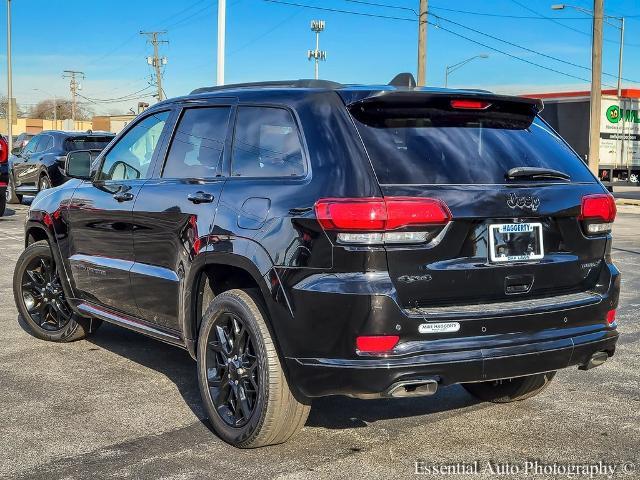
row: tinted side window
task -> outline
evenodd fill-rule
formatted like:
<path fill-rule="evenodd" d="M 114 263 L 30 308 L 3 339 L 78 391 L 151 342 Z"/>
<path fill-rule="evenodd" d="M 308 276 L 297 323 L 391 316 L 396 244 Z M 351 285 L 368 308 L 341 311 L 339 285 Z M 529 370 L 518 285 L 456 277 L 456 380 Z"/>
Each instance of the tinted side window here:
<path fill-rule="evenodd" d="M 225 141 L 230 113 L 230 107 L 191 108 L 184 112 L 180 120 L 170 147 L 162 176 L 166 178 L 210 178 L 216 176 L 221 159 Z"/>
<path fill-rule="evenodd" d="M 104 180 L 124 180 L 148 178 L 149 170 L 155 149 L 169 115 L 169 111 L 152 114 L 139 122 L 121 138 L 117 142 L 106 155 L 100 172 L 99 179 Z"/>
<path fill-rule="evenodd" d="M 29 154 L 34 152 L 39 141 L 41 137 L 37 136 L 31 139 L 24 148 L 22 153 L 25 154 Z"/>
<path fill-rule="evenodd" d="M 43 135 L 41 136 L 40 136 L 37 144 L 35 148 L 34 153 L 39 153 L 47 150 L 52 147 L 53 141 L 52 137 L 48 135 Z"/>
<path fill-rule="evenodd" d="M 297 127 L 290 112 L 282 108 L 260 107 L 239 107 L 238 110 L 232 152 L 232 175 L 246 177 L 284 177 L 301 176 L 305 174 L 305 163 Z"/>

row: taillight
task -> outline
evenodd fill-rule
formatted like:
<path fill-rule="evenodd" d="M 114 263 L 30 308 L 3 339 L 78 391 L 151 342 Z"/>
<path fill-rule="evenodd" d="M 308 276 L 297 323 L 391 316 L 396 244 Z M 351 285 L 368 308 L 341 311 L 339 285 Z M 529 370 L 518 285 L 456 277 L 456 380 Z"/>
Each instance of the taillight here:
<path fill-rule="evenodd" d="M 358 352 L 365 353 L 382 353 L 391 351 L 397 344 L 399 340 L 399 336 L 395 335 L 380 335 L 376 336 L 360 336 L 356 338 L 356 348 Z"/>
<path fill-rule="evenodd" d="M 616 324 L 616 309 L 612 309 L 607 312 L 606 320 L 608 325 L 611 326 L 615 324 Z"/>
<path fill-rule="evenodd" d="M 6 142 L 3 141 L 5 140 L 0 140 L 0 163 L 6 163 L 8 159 L 8 146 Z"/>
<path fill-rule="evenodd" d="M 583 223 L 584 228 L 588 234 L 598 234 L 611 232 L 612 224 L 615 219 L 617 211 L 614 196 L 607 194 L 596 194 L 592 195 L 587 195 L 582 198 L 581 213 L 579 218 Z"/>
<path fill-rule="evenodd" d="M 450 104 L 452 108 L 456 109 L 477 110 L 485 110 L 492 104 L 489 102 L 477 100 L 461 99 L 456 100 L 451 100 Z"/>
<path fill-rule="evenodd" d="M 437 199 L 408 197 L 386 197 L 384 198 L 330 198 L 317 200 L 315 207 L 316 217 L 324 230 L 337 232 L 337 240 L 341 243 L 363 243 L 368 244 L 391 243 L 421 243 L 427 241 L 433 232 L 432 228 L 446 224 L 452 217 L 445 203 Z"/>

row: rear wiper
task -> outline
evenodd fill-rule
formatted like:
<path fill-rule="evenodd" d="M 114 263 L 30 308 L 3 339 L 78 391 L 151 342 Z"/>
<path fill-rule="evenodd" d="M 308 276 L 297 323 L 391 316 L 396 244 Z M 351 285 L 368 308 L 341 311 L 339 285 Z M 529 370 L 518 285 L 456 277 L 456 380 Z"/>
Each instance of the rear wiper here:
<path fill-rule="evenodd" d="M 551 179 L 570 180 L 570 176 L 560 171 L 552 169 L 536 167 L 515 167 L 507 171 L 505 175 L 506 178 L 511 180 L 527 178 L 528 179 Z"/>

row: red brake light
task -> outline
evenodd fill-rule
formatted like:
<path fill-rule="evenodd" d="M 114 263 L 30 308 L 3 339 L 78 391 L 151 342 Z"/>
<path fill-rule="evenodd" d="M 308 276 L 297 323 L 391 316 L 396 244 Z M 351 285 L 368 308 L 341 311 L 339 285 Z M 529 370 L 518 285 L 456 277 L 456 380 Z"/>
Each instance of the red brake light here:
<path fill-rule="evenodd" d="M 381 335 L 379 336 L 360 336 L 356 338 L 356 347 L 359 352 L 378 353 L 391 351 L 397 344 L 399 340 L 399 336 L 395 335 Z"/>
<path fill-rule="evenodd" d="M 594 195 L 587 195 L 582 198 L 581 212 L 580 219 L 596 219 L 606 223 L 610 223 L 614 221 L 617 211 L 615 201 L 612 195 L 606 194 L 596 194 Z"/>
<path fill-rule="evenodd" d="M 317 219 L 325 230 L 387 231 L 412 226 L 421 226 L 447 223 L 451 219 L 451 215 L 446 205 L 440 200 L 428 198 L 400 197 L 384 197 L 386 198 L 344 199 L 322 199 L 317 201 L 315 207 Z"/>
<path fill-rule="evenodd" d="M 450 104 L 452 108 L 457 109 L 482 110 L 486 109 L 492 104 L 489 102 L 477 100 L 457 99 L 459 100 L 451 100 Z"/>
<path fill-rule="evenodd" d="M 616 321 L 616 309 L 612 309 L 607 312 L 606 320 L 608 325 L 613 325 Z"/>
<path fill-rule="evenodd" d="M 0 163 L 4 163 L 8 161 L 8 146 L 7 142 L 4 141 L 4 139 L 0 138 Z"/>
<path fill-rule="evenodd" d="M 322 199 L 316 202 L 315 208 L 317 219 L 325 230 L 384 230 L 387 214 L 384 200 L 373 198 L 365 198 L 361 199 Z"/>

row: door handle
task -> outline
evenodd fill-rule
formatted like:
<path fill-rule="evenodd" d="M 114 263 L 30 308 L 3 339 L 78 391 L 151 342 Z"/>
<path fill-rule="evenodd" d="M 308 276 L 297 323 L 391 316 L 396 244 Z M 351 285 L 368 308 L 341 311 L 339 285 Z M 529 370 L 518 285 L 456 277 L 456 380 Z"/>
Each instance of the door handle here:
<path fill-rule="evenodd" d="M 134 196 L 132 193 L 125 191 L 120 191 L 116 192 L 113 196 L 114 199 L 119 202 L 129 201 L 133 200 Z"/>
<path fill-rule="evenodd" d="M 211 203 L 214 199 L 214 195 L 201 191 L 199 191 L 194 193 L 188 194 L 187 199 L 195 204 L 206 203 Z"/>

